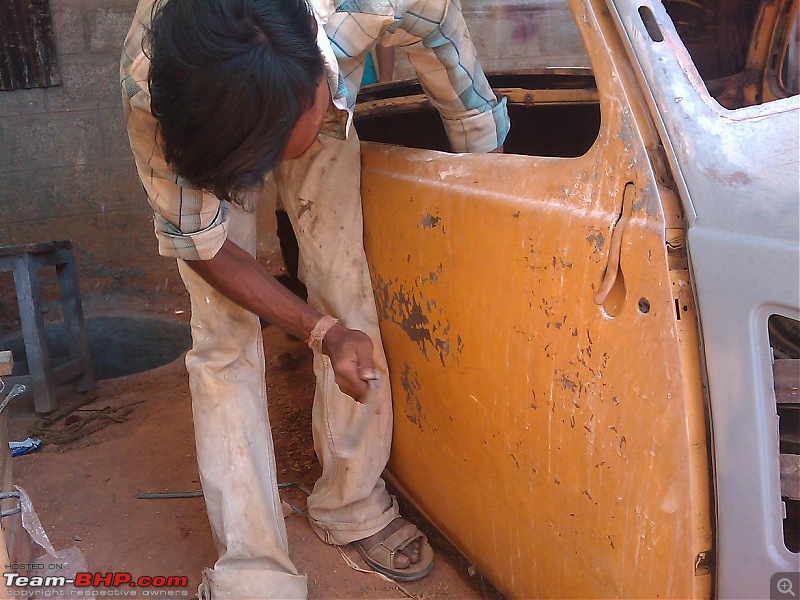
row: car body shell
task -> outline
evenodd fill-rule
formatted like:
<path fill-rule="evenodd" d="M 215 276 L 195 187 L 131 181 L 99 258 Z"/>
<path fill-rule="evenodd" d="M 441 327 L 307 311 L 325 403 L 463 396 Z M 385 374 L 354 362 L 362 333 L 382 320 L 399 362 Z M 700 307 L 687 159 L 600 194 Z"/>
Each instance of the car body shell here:
<path fill-rule="evenodd" d="M 775 390 L 768 326 L 772 314 L 800 320 L 798 158 L 799 97 L 780 98 L 766 76 L 768 57 L 779 15 L 797 14 L 796 2 L 767 2 L 759 17 L 760 37 L 749 49 L 749 70 L 720 99 L 760 95 L 759 104 L 726 109 L 710 94 L 664 7 L 656 1 L 569 1 L 591 63 L 594 86 L 544 85 L 536 89 L 496 88 L 518 106 L 595 106 L 598 121 L 586 147 L 563 155 L 463 155 L 363 141 L 362 187 L 366 245 L 394 393 L 395 426 L 390 476 L 422 512 L 505 595 L 518 598 L 663 597 L 765 597 L 774 572 L 797 571 L 798 556 L 785 546 Z M 417 110 L 425 100 L 364 97 L 357 110 L 357 123 L 377 114 Z M 515 131 L 522 143 L 536 131 Z"/>

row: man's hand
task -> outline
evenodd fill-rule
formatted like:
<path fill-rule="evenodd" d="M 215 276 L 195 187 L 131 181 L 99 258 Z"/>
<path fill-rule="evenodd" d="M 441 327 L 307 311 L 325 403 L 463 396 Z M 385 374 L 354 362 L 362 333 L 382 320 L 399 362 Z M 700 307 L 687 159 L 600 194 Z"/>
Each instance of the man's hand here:
<path fill-rule="evenodd" d="M 323 341 L 323 352 L 329 356 L 335 375 L 335 380 L 341 391 L 357 400 L 362 401 L 368 390 L 368 381 L 378 379 L 378 375 L 373 360 L 373 345 L 371 339 L 363 332 L 346 328 L 340 325 L 336 325 L 327 332 Z"/>
<path fill-rule="evenodd" d="M 306 339 L 320 318 L 320 313 L 285 289 L 270 273 L 267 269 L 246 252 L 228 240 L 213 259 L 205 261 L 187 261 L 188 265 L 206 281 L 231 300 L 268 322 L 301 339 Z M 351 330 L 335 324 L 326 334 L 323 343 L 323 352 L 330 357 L 336 381 L 342 391 L 359 401 L 363 399 L 368 389 L 367 381 L 378 378 L 373 359 L 373 346 L 369 337 L 361 331 Z"/>

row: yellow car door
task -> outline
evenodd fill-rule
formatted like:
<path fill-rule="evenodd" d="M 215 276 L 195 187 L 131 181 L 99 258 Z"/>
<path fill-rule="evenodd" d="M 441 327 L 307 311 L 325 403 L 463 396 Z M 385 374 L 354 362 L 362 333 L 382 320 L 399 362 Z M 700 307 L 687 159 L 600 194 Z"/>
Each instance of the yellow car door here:
<path fill-rule="evenodd" d="M 506 155 L 456 155 L 424 149 L 363 142 L 362 188 L 367 249 L 394 392 L 395 426 L 390 475 L 421 510 L 506 596 L 519 598 L 662 597 L 709 597 L 712 579 L 707 562 L 712 545 L 707 439 L 695 308 L 683 246 L 684 222 L 659 138 L 613 22 L 601 2 L 570 2 L 591 63 L 596 88 L 554 84 L 552 74 L 526 88 L 500 90 L 517 107 Z M 548 145 L 557 148 L 589 106 L 600 114 L 588 144 L 578 152 L 546 152 Z M 526 110 L 548 109 L 550 122 L 540 127 L 524 125 Z M 428 136 L 428 128 L 410 117 L 404 136 Z M 520 154 L 533 146 L 536 155 Z"/>

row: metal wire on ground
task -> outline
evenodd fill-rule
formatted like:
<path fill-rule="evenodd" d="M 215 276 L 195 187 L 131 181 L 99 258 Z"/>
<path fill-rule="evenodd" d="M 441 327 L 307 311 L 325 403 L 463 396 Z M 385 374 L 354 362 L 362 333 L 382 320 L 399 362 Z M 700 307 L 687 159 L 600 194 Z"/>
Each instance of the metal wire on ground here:
<path fill-rule="evenodd" d="M 50 414 L 37 420 L 31 427 L 30 431 L 32 436 L 39 437 L 44 444 L 62 444 L 74 441 L 102 429 L 110 424 L 124 422 L 137 405 L 144 401 L 138 401 L 122 406 L 114 408 L 108 406 L 102 409 L 92 411 L 69 423 L 61 422 L 85 405 L 97 399 L 96 395 L 90 394 L 79 398 Z"/>

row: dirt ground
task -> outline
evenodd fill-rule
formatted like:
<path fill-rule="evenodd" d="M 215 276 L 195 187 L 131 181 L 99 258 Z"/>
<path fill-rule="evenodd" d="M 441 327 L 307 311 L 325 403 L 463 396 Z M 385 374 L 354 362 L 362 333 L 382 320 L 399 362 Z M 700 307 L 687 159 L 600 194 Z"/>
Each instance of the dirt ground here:
<path fill-rule="evenodd" d="M 47 444 L 34 453 L 13 458 L 15 482 L 26 490 L 56 550 L 76 546 L 84 553 L 90 571 L 126 571 L 134 576 L 187 575 L 189 582 L 187 597 L 194 597 L 202 568 L 211 566 L 217 556 L 201 497 L 173 499 L 136 499 L 141 492 L 183 492 L 199 490 L 187 378 L 182 357 L 165 365 L 142 373 L 98 382 L 97 388 L 82 396 L 67 386 L 59 388 L 59 406 L 86 399 L 90 401 L 65 419 L 72 423 L 88 420 L 101 409 L 131 407 L 131 412 L 120 421 L 72 442 Z M 419 582 L 404 584 L 404 590 L 372 573 L 361 573 L 348 566 L 337 548 L 324 544 L 313 533 L 304 514 L 291 513 L 286 518 L 291 555 L 299 571 L 308 575 L 309 597 L 322 599 L 419 597 L 425 599 L 464 599 L 500 597 L 450 546 L 403 501 L 404 513 L 413 518 L 430 537 L 438 556 L 433 574 Z M 301 484 L 282 491 L 283 500 L 302 511 L 305 507 L 305 489 L 310 489 L 320 472 L 312 446 L 310 420 L 313 381 L 310 351 L 299 341 L 270 326 L 264 330 L 270 407 L 280 482 Z M 165 294 L 148 296 L 120 295 L 83 298 L 85 316 L 152 317 L 189 322 L 189 305 L 185 295 Z M 37 420 L 30 393 L 10 403 L 10 440 L 23 440 Z M 352 548 L 343 551 L 359 565 L 364 566 Z"/>

